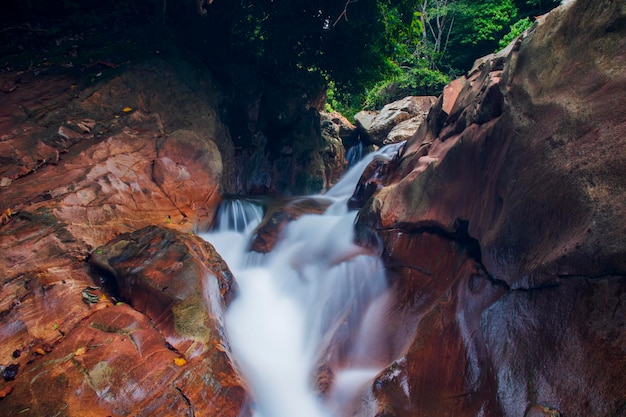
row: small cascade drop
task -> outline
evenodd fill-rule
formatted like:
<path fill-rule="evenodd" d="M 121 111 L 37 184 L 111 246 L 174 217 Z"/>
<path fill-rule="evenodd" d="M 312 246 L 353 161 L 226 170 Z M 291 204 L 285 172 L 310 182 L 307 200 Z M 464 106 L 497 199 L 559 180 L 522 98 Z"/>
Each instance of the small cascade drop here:
<path fill-rule="evenodd" d="M 348 168 L 354 167 L 357 163 L 363 159 L 363 155 L 364 151 L 363 144 L 360 139 L 356 144 L 348 149 L 346 153 L 346 159 L 348 163 Z"/>
<path fill-rule="evenodd" d="M 250 200 L 241 198 L 232 197 L 224 200 L 220 206 L 217 215 L 217 219 L 214 228 L 215 231 L 230 231 L 243 232 L 249 227 L 258 225 L 261 221 L 263 217 L 263 207 L 260 205 Z"/>
<path fill-rule="evenodd" d="M 212 243 L 229 265 L 239 285 L 239 293 L 227 312 L 226 327 L 235 357 L 253 392 L 257 405 L 255 417 L 329 417 L 346 405 L 339 403 L 352 401 L 364 383 L 371 380 L 384 366 L 372 359 L 379 333 L 377 326 L 385 326 L 380 316 L 384 313 L 386 282 L 383 266 L 378 258 L 354 243 L 354 225 L 356 212 L 348 210 L 347 203 L 365 167 L 375 158 L 389 159 L 399 151 L 400 143 L 368 155 L 347 173 L 339 183 L 320 198 L 331 199 L 331 204 L 323 214 L 306 214 L 286 226 L 273 250 L 265 255 L 248 252 L 250 237 L 261 220 L 258 216 L 245 222 L 220 218 L 220 225 L 212 232 L 202 236 Z M 317 363 L 332 339 L 338 323 L 355 327 L 349 331 L 357 337 L 348 353 L 350 367 L 338 373 L 324 403 L 312 387 Z M 238 215 L 239 211 L 228 208 L 224 212 Z"/>

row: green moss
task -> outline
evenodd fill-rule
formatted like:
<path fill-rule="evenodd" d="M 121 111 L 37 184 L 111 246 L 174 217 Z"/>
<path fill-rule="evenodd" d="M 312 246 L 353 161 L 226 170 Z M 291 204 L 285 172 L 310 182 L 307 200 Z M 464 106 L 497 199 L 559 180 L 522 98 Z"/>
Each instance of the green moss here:
<path fill-rule="evenodd" d="M 174 321 L 175 329 L 180 335 L 206 344 L 211 338 L 211 332 L 206 323 L 208 320 L 207 308 L 202 297 L 198 295 L 194 295 L 173 306 Z"/>
<path fill-rule="evenodd" d="M 111 379 L 113 371 L 107 362 L 101 361 L 96 364 L 92 369 L 88 371 L 87 378 L 88 383 L 93 390 L 97 392 L 105 390 L 111 383 Z"/>

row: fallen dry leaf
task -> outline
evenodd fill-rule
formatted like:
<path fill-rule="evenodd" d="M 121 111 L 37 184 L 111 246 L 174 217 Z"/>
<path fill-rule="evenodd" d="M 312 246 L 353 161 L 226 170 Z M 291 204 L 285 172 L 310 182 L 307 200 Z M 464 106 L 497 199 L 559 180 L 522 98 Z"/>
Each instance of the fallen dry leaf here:
<path fill-rule="evenodd" d="M 4 388 L 0 389 L 0 398 L 4 398 L 12 392 L 13 388 L 10 386 L 5 386 Z"/>

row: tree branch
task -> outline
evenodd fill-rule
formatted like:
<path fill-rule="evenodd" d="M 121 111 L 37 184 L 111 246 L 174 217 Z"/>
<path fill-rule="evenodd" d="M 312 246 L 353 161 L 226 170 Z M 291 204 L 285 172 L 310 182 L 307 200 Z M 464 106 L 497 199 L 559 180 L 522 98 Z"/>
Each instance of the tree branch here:
<path fill-rule="evenodd" d="M 344 6 L 344 8 L 342 12 L 337 18 L 333 24 L 333 27 L 335 27 L 341 19 L 343 16 L 347 22 L 348 20 L 347 15 L 347 11 L 349 4 L 354 3 L 355 3 L 359 0 L 347 0 Z"/>

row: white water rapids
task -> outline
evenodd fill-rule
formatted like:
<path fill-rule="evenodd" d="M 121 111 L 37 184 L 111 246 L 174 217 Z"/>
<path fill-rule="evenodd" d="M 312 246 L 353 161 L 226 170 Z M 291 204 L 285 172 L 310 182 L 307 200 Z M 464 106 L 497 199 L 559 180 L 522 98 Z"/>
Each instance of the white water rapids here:
<path fill-rule="evenodd" d="M 367 156 L 347 172 L 340 182 L 320 198 L 328 199 L 332 203 L 322 215 L 307 214 L 285 226 L 273 251 L 264 255 L 248 251 L 251 236 L 262 218 L 262 208 L 249 202 L 233 200 L 222 208 L 216 230 L 201 237 L 213 244 L 229 265 L 239 285 L 238 296 L 229 307 L 226 318 L 226 327 L 237 362 L 253 392 L 256 402 L 255 417 L 331 417 L 381 370 L 381 366 L 370 358 L 369 346 L 377 339 L 377 326 L 384 326 L 384 319 L 380 318 L 386 285 L 383 268 L 378 258 L 366 254 L 353 242 L 356 211 L 347 210 L 347 203 L 363 170 L 373 158 L 391 158 L 401 145 L 393 145 Z M 348 367 L 335 375 L 332 389 L 323 402 L 313 388 L 317 364 L 338 324 L 350 314 L 360 318 L 349 333 L 356 336 L 349 353 Z"/>

